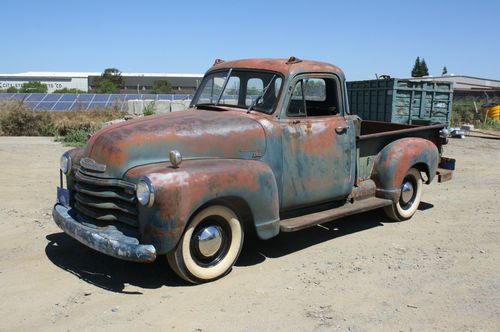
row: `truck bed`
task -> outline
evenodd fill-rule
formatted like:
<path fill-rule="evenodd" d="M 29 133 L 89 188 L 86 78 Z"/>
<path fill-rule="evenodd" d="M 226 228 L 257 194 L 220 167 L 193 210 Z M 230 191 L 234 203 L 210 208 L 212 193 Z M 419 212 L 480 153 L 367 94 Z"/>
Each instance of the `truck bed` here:
<path fill-rule="evenodd" d="M 444 124 L 422 126 L 372 121 L 361 121 L 358 131 L 357 140 L 357 177 L 362 180 L 369 178 L 373 167 L 375 157 L 385 146 L 398 139 L 410 137 L 417 137 L 426 139 L 431 141 L 437 146 L 439 151 L 441 151 L 440 132 L 445 126 Z"/>
<path fill-rule="evenodd" d="M 370 121 L 366 120 L 361 122 L 358 138 L 358 141 L 376 138 L 402 135 L 404 137 L 416 136 L 421 137 L 422 133 L 426 133 L 425 136 L 432 134 L 433 137 L 436 132 L 439 136 L 439 131 L 445 127 L 445 124 L 429 125 L 413 125 L 392 123 L 375 121 Z"/>

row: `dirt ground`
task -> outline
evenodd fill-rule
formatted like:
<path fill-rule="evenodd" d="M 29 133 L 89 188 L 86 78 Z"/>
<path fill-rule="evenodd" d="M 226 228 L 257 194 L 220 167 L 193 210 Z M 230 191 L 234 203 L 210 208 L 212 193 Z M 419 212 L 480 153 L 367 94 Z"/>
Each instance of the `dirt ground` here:
<path fill-rule="evenodd" d="M 272 240 L 247 243 L 237 264 L 229 275 L 215 282 L 197 286 L 187 285 L 174 275 L 163 258 L 150 265 L 132 263 L 110 258 L 85 247 L 62 233 L 52 220 L 51 213 L 58 181 L 58 159 L 65 148 L 47 138 L 18 138 L 0 137 L 0 330 L 134 330 L 143 327 L 165 330 L 197 331 L 244 330 L 276 330 L 291 331 L 308 330 L 495 331 L 500 331 L 500 163 L 500 140 L 468 137 L 452 140 L 446 148 L 446 155 L 457 158 L 457 169 L 451 182 L 426 186 L 420 209 L 410 222 L 392 223 L 378 210 L 295 233 L 284 234 Z"/>

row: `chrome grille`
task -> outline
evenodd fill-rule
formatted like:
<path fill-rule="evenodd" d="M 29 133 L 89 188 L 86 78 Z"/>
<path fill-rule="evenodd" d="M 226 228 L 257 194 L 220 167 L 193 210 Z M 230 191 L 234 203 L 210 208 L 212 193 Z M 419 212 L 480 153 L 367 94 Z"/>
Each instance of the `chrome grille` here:
<path fill-rule="evenodd" d="M 84 168 L 80 167 L 75 175 L 75 180 L 74 189 L 75 193 L 74 198 L 74 207 L 80 214 L 86 217 L 106 222 L 113 222 L 118 221 L 133 226 L 138 226 L 138 214 L 135 194 L 135 184 L 118 179 L 106 179 L 93 176 L 87 173 Z"/>

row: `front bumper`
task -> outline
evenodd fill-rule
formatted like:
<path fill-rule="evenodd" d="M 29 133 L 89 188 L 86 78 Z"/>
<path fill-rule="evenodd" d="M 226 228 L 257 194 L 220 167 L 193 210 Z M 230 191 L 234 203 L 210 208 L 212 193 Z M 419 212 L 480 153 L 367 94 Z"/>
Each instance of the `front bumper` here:
<path fill-rule="evenodd" d="M 64 232 L 85 245 L 107 255 L 126 260 L 140 262 L 153 262 L 156 258 L 156 248 L 152 245 L 141 245 L 136 237 L 125 234 L 114 226 L 101 227 L 88 223 L 81 223 L 72 217 L 70 208 L 59 203 L 53 207 L 53 217 L 55 222 Z"/>

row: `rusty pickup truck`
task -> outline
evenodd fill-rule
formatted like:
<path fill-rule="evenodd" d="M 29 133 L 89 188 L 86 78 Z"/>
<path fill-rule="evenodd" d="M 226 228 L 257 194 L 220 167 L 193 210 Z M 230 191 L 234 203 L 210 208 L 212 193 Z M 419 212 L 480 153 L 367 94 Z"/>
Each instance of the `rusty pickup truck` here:
<path fill-rule="evenodd" d="M 85 245 L 105 254 L 126 260 L 151 263 L 159 255 L 165 255 L 171 268 L 182 278 L 193 283 L 212 281 L 228 273 L 240 254 L 245 234 L 254 233 L 261 239 L 270 239 L 282 232 L 296 231 L 349 215 L 383 207 L 389 219 L 401 221 L 411 218 L 418 209 L 424 185 L 436 178 L 441 182 L 451 179 L 453 166 L 452 159 L 442 157 L 442 145 L 447 143 L 446 130 L 443 125 L 420 126 L 364 121 L 349 112 L 344 74 L 338 67 L 325 63 L 292 58 L 286 59 L 255 59 L 224 62 L 219 60 L 207 71 L 187 111 L 145 117 L 106 127 L 90 137 L 86 146 L 68 151 L 61 156 L 61 184 L 57 192 L 57 202 L 53 209 L 53 218 L 62 230 Z"/>

